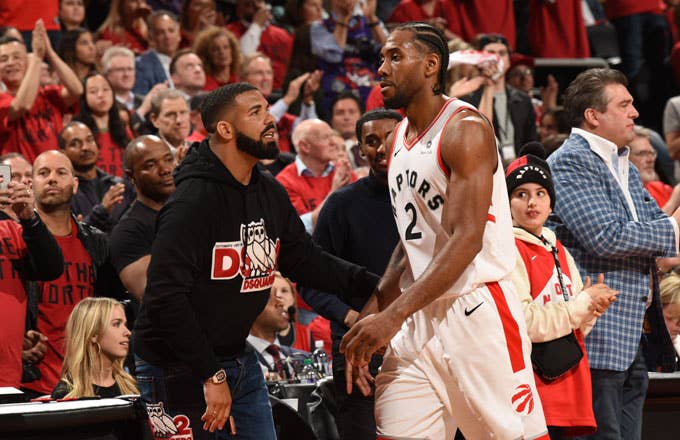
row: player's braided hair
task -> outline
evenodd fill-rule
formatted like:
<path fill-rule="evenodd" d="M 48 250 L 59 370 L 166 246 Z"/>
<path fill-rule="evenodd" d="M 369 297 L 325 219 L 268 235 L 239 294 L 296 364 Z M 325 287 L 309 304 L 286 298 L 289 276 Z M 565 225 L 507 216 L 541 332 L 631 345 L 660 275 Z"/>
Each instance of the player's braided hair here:
<path fill-rule="evenodd" d="M 433 87 L 433 94 L 439 94 L 444 93 L 446 81 L 446 75 L 448 68 L 449 53 L 447 41 L 442 31 L 424 22 L 408 22 L 398 26 L 393 30 L 406 30 L 414 33 L 416 41 L 422 42 L 431 52 L 439 56 L 440 62 L 438 80 L 438 84 Z"/>

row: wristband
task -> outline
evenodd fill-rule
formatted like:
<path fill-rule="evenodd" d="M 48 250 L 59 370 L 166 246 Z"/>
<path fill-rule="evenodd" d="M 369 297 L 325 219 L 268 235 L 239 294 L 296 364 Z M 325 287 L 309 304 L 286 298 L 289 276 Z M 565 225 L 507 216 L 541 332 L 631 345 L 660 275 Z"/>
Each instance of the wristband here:
<path fill-rule="evenodd" d="M 348 28 L 348 23 L 346 23 L 338 21 L 337 23 L 336 21 L 336 25 L 343 27 Z"/>
<path fill-rule="evenodd" d="M 369 22 L 368 25 L 370 27 L 375 27 L 379 25 L 380 25 L 380 21 L 377 21 L 373 22 Z"/>

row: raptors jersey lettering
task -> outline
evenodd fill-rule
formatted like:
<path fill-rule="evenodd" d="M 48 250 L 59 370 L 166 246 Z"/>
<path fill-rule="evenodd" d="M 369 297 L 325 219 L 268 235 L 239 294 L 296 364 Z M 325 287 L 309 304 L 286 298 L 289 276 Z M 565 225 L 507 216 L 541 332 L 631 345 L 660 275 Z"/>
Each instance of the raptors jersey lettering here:
<path fill-rule="evenodd" d="M 432 259 L 448 241 L 451 234 L 442 227 L 442 217 L 445 206 L 448 202 L 446 190 L 449 179 L 449 172 L 441 157 L 441 137 L 447 123 L 462 109 L 476 109 L 462 101 L 452 98 L 447 101 L 429 127 L 410 143 L 406 143 L 409 122 L 406 117 L 395 129 L 390 159 L 388 176 L 392 205 L 402 244 L 407 254 L 409 267 L 402 278 L 401 287 L 406 288 L 422 275 Z M 485 283 L 498 281 L 507 277 L 515 267 L 515 250 L 511 218 L 504 174 L 499 157 L 497 169 L 493 176 L 493 191 L 483 238 L 483 247 L 458 280 L 450 287 L 445 295 L 457 296 L 465 294 Z"/>

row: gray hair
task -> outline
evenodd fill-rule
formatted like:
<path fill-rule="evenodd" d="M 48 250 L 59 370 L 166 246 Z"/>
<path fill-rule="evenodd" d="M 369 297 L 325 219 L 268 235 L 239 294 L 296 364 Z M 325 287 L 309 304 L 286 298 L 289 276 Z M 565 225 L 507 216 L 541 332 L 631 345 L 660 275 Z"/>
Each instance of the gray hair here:
<path fill-rule="evenodd" d="M 104 73 L 108 72 L 112 58 L 120 56 L 124 56 L 130 58 L 134 64 L 135 58 L 134 53 L 129 49 L 123 46 L 112 46 L 105 51 L 102 57 L 102 69 Z"/>
<path fill-rule="evenodd" d="M 650 137 L 650 130 L 647 128 L 643 126 L 639 125 L 634 125 L 634 132 L 635 136 L 639 137 L 643 137 L 649 139 Z"/>
<path fill-rule="evenodd" d="M 184 99 L 186 103 L 185 95 L 177 89 L 164 89 L 157 93 L 151 100 L 151 106 L 150 113 L 157 116 L 160 114 L 163 101 L 167 99 Z"/>

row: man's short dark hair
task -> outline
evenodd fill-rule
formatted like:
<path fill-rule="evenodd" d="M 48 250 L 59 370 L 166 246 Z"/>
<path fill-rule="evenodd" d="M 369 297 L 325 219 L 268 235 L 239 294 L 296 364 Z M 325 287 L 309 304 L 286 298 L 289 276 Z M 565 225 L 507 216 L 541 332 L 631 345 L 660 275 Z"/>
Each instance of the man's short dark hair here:
<path fill-rule="evenodd" d="M 176 15 L 170 11 L 164 9 L 160 9 L 152 12 L 147 18 L 147 25 L 149 37 L 151 37 L 154 33 L 154 24 L 156 19 L 163 16 L 167 16 L 174 21 L 179 28 L 179 21 Z"/>
<path fill-rule="evenodd" d="M 333 100 L 331 106 L 331 115 L 333 112 L 335 107 L 338 102 L 347 99 L 351 99 L 356 102 L 359 109 L 360 113 L 363 112 L 363 104 L 360 98 L 356 94 L 349 90 L 337 94 Z"/>
<path fill-rule="evenodd" d="M 66 131 L 72 127 L 78 125 L 83 125 L 87 127 L 87 126 L 88 125 L 81 121 L 77 120 L 72 120 L 62 128 L 62 130 L 58 133 L 57 138 L 57 142 L 59 150 L 64 150 L 66 146 L 66 140 L 64 139 L 64 135 L 65 131 Z"/>
<path fill-rule="evenodd" d="M 226 85 L 210 92 L 206 97 L 201 107 L 201 116 L 204 126 L 208 133 L 214 133 L 216 128 L 216 124 L 228 109 L 234 105 L 235 99 L 240 94 L 251 91 L 258 91 L 257 87 L 245 82 L 239 82 Z"/>
<path fill-rule="evenodd" d="M 415 40 L 425 46 L 429 52 L 438 56 L 440 60 L 438 79 L 438 83 L 433 89 L 433 93 L 436 95 L 444 93 L 446 85 L 446 74 L 448 69 L 449 59 L 449 52 L 447 40 L 442 31 L 424 22 L 408 22 L 397 26 L 394 30 L 399 30 L 410 31 L 414 33 Z"/>
<path fill-rule="evenodd" d="M 566 109 L 568 121 L 572 127 L 581 127 L 585 119 L 584 113 L 588 108 L 592 108 L 600 112 L 606 111 L 608 100 L 604 90 L 607 85 L 614 84 L 619 84 L 628 87 L 628 81 L 625 75 L 621 72 L 617 70 L 606 68 L 593 68 L 580 73 L 571 83 L 566 89 L 564 97 L 564 108 Z"/>
<path fill-rule="evenodd" d="M 367 112 L 362 115 L 356 123 L 356 136 L 360 145 L 362 142 L 362 133 L 363 125 L 368 122 L 376 120 L 385 119 L 392 119 L 398 122 L 404 118 L 399 113 L 393 110 L 382 108 L 377 108 Z"/>
<path fill-rule="evenodd" d="M 191 49 L 187 48 L 177 51 L 175 54 L 172 58 L 169 67 L 169 71 L 171 75 L 175 73 L 176 73 L 176 65 L 179 59 L 184 56 L 188 54 L 196 54 Z"/>
<path fill-rule="evenodd" d="M 0 46 L 11 43 L 16 42 L 24 46 L 25 46 L 25 43 L 14 37 L 8 36 L 4 36 L 0 37 Z"/>
<path fill-rule="evenodd" d="M 483 50 L 488 44 L 499 43 L 504 45 L 510 54 L 512 49 L 506 37 L 501 34 L 493 33 L 485 33 L 479 34 L 474 38 L 472 45 L 477 50 Z"/>

